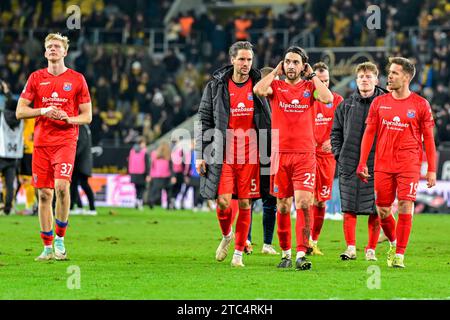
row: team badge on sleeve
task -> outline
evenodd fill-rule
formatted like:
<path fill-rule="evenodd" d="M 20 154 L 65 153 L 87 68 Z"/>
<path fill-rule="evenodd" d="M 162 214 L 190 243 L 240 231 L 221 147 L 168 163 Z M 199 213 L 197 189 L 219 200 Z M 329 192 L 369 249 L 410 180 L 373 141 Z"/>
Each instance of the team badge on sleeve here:
<path fill-rule="evenodd" d="M 68 82 L 65 82 L 63 86 L 63 90 L 66 91 L 70 91 L 72 88 L 72 83 Z"/>

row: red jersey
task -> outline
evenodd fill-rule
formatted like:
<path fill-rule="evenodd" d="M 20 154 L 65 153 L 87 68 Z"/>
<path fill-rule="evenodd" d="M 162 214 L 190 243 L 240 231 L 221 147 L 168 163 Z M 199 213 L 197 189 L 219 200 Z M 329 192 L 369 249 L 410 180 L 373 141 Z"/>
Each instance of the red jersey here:
<path fill-rule="evenodd" d="M 333 154 L 331 153 L 326 153 L 322 151 L 322 145 L 325 141 L 329 140 L 333 123 L 334 115 L 336 109 L 339 104 L 343 101 L 343 97 L 336 93 L 332 91 L 333 97 L 333 102 L 331 103 L 325 104 L 317 100 L 314 101 L 315 121 L 315 125 L 314 134 L 316 141 L 317 145 L 316 149 L 316 153 L 325 154 Z"/>
<path fill-rule="evenodd" d="M 250 129 L 254 129 L 255 127 L 253 119 L 254 111 L 253 88 L 252 80 L 250 79 L 241 85 L 234 83 L 230 78 L 228 85 L 230 100 L 230 112 L 227 137 L 227 157 L 233 156 L 233 163 L 240 163 L 240 164 L 256 162 L 257 158 L 249 162 L 249 156 L 250 150 L 255 151 L 252 154 L 256 155 L 257 147 L 257 138 L 255 130 L 247 131 Z M 234 150 L 230 149 L 232 143 L 234 145 Z M 245 140 L 239 137 L 243 137 L 245 134 Z M 245 143 L 245 149 L 243 147 L 242 143 Z M 230 157 L 226 162 L 230 163 Z M 246 153 L 241 153 L 243 149 Z"/>
<path fill-rule="evenodd" d="M 392 173 L 420 171 L 422 156 L 422 129 L 435 126 L 430 106 L 427 100 L 412 92 L 406 99 L 394 99 L 391 93 L 376 97 L 372 102 L 366 122 L 366 124 L 376 125 L 377 129 L 376 134 L 375 171 Z"/>
<path fill-rule="evenodd" d="M 279 130 L 279 145 L 276 145 L 276 138 L 272 145 L 272 151 L 275 152 L 301 153 L 314 152 L 316 144 L 314 136 L 314 117 L 313 106 L 314 102 L 313 93 L 315 89 L 313 82 L 302 80 L 296 84 L 292 85 L 280 80 L 274 80 L 271 85 L 273 93 L 269 98 L 272 111 L 272 130 Z"/>
<path fill-rule="evenodd" d="M 32 101 L 34 108 L 41 108 L 53 106 L 65 111 L 70 118 L 79 114 L 79 105 L 90 102 L 91 100 L 87 84 L 83 75 L 71 69 L 67 69 L 65 72 L 57 76 L 50 74 L 46 68 L 35 71 L 31 74 L 20 97 Z M 66 144 L 71 141 L 76 142 L 78 138 L 78 125 L 68 124 L 65 121 L 55 120 L 42 116 L 36 117 L 34 136 L 34 142 L 35 146 L 53 146 Z"/>

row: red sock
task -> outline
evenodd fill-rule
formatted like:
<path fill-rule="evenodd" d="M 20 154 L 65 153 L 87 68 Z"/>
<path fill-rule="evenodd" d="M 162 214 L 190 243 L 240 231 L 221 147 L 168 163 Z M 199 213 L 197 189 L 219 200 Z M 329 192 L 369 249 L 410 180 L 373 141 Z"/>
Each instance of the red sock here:
<path fill-rule="evenodd" d="M 239 212 L 236 225 L 235 249 L 241 251 L 245 250 L 244 249 L 245 245 L 248 235 L 250 225 L 251 217 L 251 209 L 239 209 Z"/>
<path fill-rule="evenodd" d="M 297 214 L 296 225 L 297 252 L 302 251 L 306 253 L 307 249 L 309 246 L 309 239 L 311 227 L 310 208 L 309 206 L 308 209 L 296 209 Z"/>
<path fill-rule="evenodd" d="M 68 224 L 68 222 L 63 222 L 57 219 L 55 219 L 55 232 L 58 237 L 64 237 L 65 235 Z"/>
<path fill-rule="evenodd" d="M 225 236 L 230 234 L 231 230 L 231 216 L 232 216 L 231 212 L 231 208 L 229 207 L 223 210 L 218 207 L 220 206 L 217 206 L 216 213 L 217 211 L 217 215 L 222 233 Z"/>
<path fill-rule="evenodd" d="M 368 244 L 366 248 L 367 251 L 367 249 L 371 249 L 375 250 L 376 248 L 380 232 L 380 220 L 377 214 L 370 214 L 368 220 Z"/>
<path fill-rule="evenodd" d="M 412 215 L 410 214 L 405 214 L 399 213 L 398 218 L 397 228 L 396 230 L 397 242 L 396 253 L 399 254 L 404 254 L 407 246 L 410 234 L 412 227 Z"/>
<path fill-rule="evenodd" d="M 313 220 L 311 224 L 312 224 L 312 239 L 313 241 L 317 241 L 321 231 L 323 225 L 325 212 L 325 207 L 323 207 L 313 206 Z"/>
<path fill-rule="evenodd" d="M 53 232 L 53 230 L 46 232 L 41 231 L 40 234 L 41 239 L 42 239 L 45 246 L 51 246 L 53 242 L 54 237 Z"/>
<path fill-rule="evenodd" d="M 238 200 L 233 200 L 232 198 L 231 203 L 231 225 L 233 225 L 236 217 L 239 212 L 239 204 Z"/>
<path fill-rule="evenodd" d="M 291 249 L 291 226 L 290 213 L 281 214 L 279 210 L 277 210 L 277 219 L 278 223 L 277 228 L 277 232 L 281 249 L 285 251 Z"/>
<path fill-rule="evenodd" d="M 356 214 L 347 212 L 344 212 L 343 225 L 344 230 L 344 234 L 347 246 L 355 246 L 356 242 L 356 226 L 357 218 Z"/>
<path fill-rule="evenodd" d="M 382 228 L 384 233 L 390 242 L 392 242 L 396 240 L 396 222 L 392 214 L 390 214 L 387 218 L 381 219 L 380 217 L 380 224 Z"/>

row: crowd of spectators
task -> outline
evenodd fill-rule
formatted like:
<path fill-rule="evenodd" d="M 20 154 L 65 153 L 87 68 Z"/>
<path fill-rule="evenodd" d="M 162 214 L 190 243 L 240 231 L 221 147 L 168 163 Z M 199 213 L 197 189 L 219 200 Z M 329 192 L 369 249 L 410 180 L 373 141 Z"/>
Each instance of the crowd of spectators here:
<path fill-rule="evenodd" d="M 414 59 L 418 71 L 412 86 L 432 103 L 436 118 L 438 142 L 450 141 L 449 62 L 450 40 L 450 4 L 444 0 L 414 0 L 372 1 L 328 0 L 316 1 L 306 0 L 290 5 L 281 13 L 275 14 L 269 6 L 252 10 L 236 10 L 236 14 L 221 14 L 217 9 L 189 11 L 181 13 L 165 24 L 163 19 L 172 2 L 167 0 L 150 1 L 138 0 L 54 0 L 1 0 L 0 5 L 0 78 L 8 81 L 14 93 L 20 93 L 28 75 L 46 64 L 43 58 L 42 37 L 50 30 L 65 30 L 67 15 L 64 9 L 73 4 L 80 5 L 82 32 L 68 32 L 71 42 L 67 64 L 85 75 L 90 88 L 94 107 L 92 130 L 94 145 L 109 142 L 132 144 L 143 134 L 149 143 L 197 112 L 202 90 L 214 70 L 228 63 L 227 49 L 235 40 L 250 40 L 255 46 L 255 67 L 275 66 L 280 59 L 285 46 L 293 39 L 300 39 L 297 44 L 334 47 L 349 46 L 386 46 L 390 50 L 375 57 L 383 74 L 388 55 L 401 55 Z M 164 38 L 153 39 L 167 45 L 163 53 L 155 54 L 149 49 L 149 32 L 151 28 L 164 30 Z M 371 30 L 366 27 L 367 18 L 374 12 L 366 12 L 368 5 L 379 5 L 381 24 L 379 29 Z M 27 32 L 9 32 L 13 30 L 31 30 L 36 30 L 33 37 L 29 37 Z M 94 37 L 94 28 L 101 28 L 103 32 Z M 296 37 L 303 33 L 308 37 Z"/>

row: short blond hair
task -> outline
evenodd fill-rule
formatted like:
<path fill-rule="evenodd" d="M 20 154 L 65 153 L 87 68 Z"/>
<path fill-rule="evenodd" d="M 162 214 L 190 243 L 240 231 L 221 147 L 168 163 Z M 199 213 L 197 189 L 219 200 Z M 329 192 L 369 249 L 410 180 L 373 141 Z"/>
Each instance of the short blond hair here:
<path fill-rule="evenodd" d="M 373 73 L 378 77 L 379 72 L 377 66 L 373 63 L 369 61 L 367 61 L 357 65 L 355 69 L 355 73 L 357 74 L 361 71 L 366 72 L 368 71 Z"/>
<path fill-rule="evenodd" d="M 45 39 L 44 46 L 46 47 L 47 42 L 51 41 L 52 40 L 57 40 L 62 42 L 64 47 L 66 51 L 68 51 L 69 45 L 69 40 L 67 36 L 64 36 L 59 33 L 51 33 L 47 35 Z"/>

